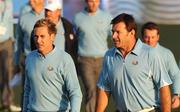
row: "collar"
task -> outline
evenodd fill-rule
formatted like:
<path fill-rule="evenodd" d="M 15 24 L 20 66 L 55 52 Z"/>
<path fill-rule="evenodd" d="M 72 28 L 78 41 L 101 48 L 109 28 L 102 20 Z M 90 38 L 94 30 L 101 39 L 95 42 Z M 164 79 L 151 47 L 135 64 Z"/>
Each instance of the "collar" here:
<path fill-rule="evenodd" d="M 141 53 L 142 45 L 143 47 L 143 42 L 139 39 L 138 39 L 134 47 L 134 48 L 130 53 L 137 55 L 139 55 Z M 122 56 L 121 52 L 116 48 L 114 48 L 113 52 L 115 53 L 113 53 L 115 57 L 117 54 L 118 54 Z"/>
<path fill-rule="evenodd" d="M 45 14 L 45 10 L 43 10 L 39 13 L 41 14 L 36 13 L 34 10 L 31 10 L 31 13 L 37 16 L 37 15 L 44 15 Z"/>
<path fill-rule="evenodd" d="M 159 48 L 160 46 L 160 44 L 158 42 L 156 46 L 155 47 L 155 48 Z"/>
<path fill-rule="evenodd" d="M 53 50 L 48 53 L 49 54 L 43 55 L 42 54 L 38 52 L 38 49 L 37 51 L 38 57 L 42 59 L 47 59 L 45 58 L 52 57 L 54 55 L 57 48 L 54 46 Z"/>
<path fill-rule="evenodd" d="M 83 11 L 83 13 L 89 16 L 90 16 L 88 10 L 87 12 L 87 8 L 86 7 Z M 100 11 L 99 7 L 96 12 L 95 11 L 94 15 L 97 15 Z"/>

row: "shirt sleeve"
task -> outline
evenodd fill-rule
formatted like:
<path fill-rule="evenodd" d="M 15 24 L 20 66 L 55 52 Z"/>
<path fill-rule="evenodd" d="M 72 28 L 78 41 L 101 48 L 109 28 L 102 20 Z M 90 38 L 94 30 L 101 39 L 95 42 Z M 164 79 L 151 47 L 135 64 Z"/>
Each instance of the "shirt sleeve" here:
<path fill-rule="evenodd" d="M 30 89 L 30 83 L 29 79 L 27 75 L 27 70 L 25 73 L 25 81 L 24 90 L 23 103 L 23 112 L 27 112 L 28 108 L 27 108 L 29 103 Z"/>
<path fill-rule="evenodd" d="M 10 37 L 14 40 L 13 24 L 13 5 L 11 0 L 7 0 L 3 1 L 5 2 L 5 9 L 0 20 L 0 27 L 1 25 L 6 28 L 6 32 L 4 36 L 7 36 L 4 38 L 8 38 Z"/>
<path fill-rule="evenodd" d="M 171 85 L 172 83 L 171 79 L 170 78 L 167 70 L 165 66 L 164 62 L 155 50 L 151 50 L 154 51 L 149 54 L 152 56 L 149 56 L 153 58 L 150 59 L 151 63 L 151 68 L 153 72 L 153 80 L 158 88 L 159 89 L 165 86 Z"/>
<path fill-rule="evenodd" d="M 166 69 L 168 69 L 168 73 L 172 81 L 173 81 L 172 88 L 174 94 L 180 94 L 180 85 L 179 87 L 180 83 L 180 71 L 178 67 L 173 54 L 171 53 L 173 52 L 169 52 L 167 56 L 168 56 L 167 59 L 168 62 L 166 63 L 168 68 Z"/>
<path fill-rule="evenodd" d="M 70 100 L 71 112 L 80 112 L 82 98 L 82 94 L 81 90 L 77 76 L 77 75 L 76 71 L 75 66 L 71 57 L 70 56 L 69 54 L 66 59 L 67 63 L 65 65 L 65 82 L 69 95 Z"/>
<path fill-rule="evenodd" d="M 22 52 L 23 44 L 23 35 L 22 30 L 20 24 L 20 20 L 16 26 L 15 42 L 14 47 L 14 63 L 15 65 L 19 65 L 20 61 L 20 56 Z"/>
<path fill-rule="evenodd" d="M 10 20 L 8 21 L 9 27 L 8 31 L 9 29 L 9 36 L 14 40 L 13 26 L 13 8 L 12 1 L 10 0 L 7 4 L 7 8 L 9 9 L 5 9 L 8 11 L 4 13 L 6 14 L 4 15 L 7 16 L 7 19 L 6 17 L 4 18 L 5 20 L 4 21 Z"/>
<path fill-rule="evenodd" d="M 107 65 L 107 59 L 105 55 L 102 68 L 97 84 L 97 85 L 99 88 L 109 92 L 111 91 L 109 77 Z"/>

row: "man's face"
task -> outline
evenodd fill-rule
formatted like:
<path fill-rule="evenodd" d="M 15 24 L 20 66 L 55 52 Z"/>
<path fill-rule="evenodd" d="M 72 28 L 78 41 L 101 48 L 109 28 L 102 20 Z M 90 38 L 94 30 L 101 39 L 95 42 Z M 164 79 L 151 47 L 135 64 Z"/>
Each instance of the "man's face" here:
<path fill-rule="evenodd" d="M 49 19 L 51 21 L 56 24 L 59 19 L 59 18 L 61 14 L 61 11 L 62 10 L 58 9 L 54 11 L 48 10 L 46 8 L 45 13 L 45 18 Z"/>
<path fill-rule="evenodd" d="M 100 2 L 100 0 L 86 0 L 87 4 L 88 11 L 91 13 L 96 12 L 99 6 Z"/>
<path fill-rule="evenodd" d="M 113 26 L 112 30 L 113 36 L 112 35 L 113 41 L 113 42 L 115 46 L 116 47 L 120 49 L 126 49 L 129 45 L 130 44 L 132 39 L 131 40 L 131 36 L 130 33 L 132 32 L 128 32 L 126 28 L 126 26 L 124 22 L 120 22 L 114 25 Z"/>
<path fill-rule="evenodd" d="M 145 43 L 153 47 L 155 47 L 157 44 L 159 40 L 159 35 L 157 31 L 157 30 L 154 29 L 154 30 L 145 29 L 144 31 L 143 40 Z"/>
<path fill-rule="evenodd" d="M 32 8 L 34 9 L 36 7 L 44 5 L 44 0 L 29 0 L 29 2 Z"/>
<path fill-rule="evenodd" d="M 48 53 L 49 53 L 49 50 L 50 52 L 53 45 L 53 42 L 55 37 L 54 36 L 56 35 L 52 34 L 49 34 L 48 31 L 47 27 L 43 26 L 45 27 L 38 27 L 34 29 L 35 41 L 37 48 L 40 53 L 44 55 Z"/>

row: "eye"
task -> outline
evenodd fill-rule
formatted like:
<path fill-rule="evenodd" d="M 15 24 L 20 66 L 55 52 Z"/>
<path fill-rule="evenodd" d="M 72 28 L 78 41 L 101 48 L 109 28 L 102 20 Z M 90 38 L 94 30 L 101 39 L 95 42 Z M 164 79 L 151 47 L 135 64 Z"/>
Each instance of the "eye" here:
<path fill-rule="evenodd" d="M 40 36 L 43 40 L 45 37 L 45 35 L 40 35 Z"/>
<path fill-rule="evenodd" d="M 34 35 L 34 39 L 38 39 L 38 36 L 36 35 Z"/>

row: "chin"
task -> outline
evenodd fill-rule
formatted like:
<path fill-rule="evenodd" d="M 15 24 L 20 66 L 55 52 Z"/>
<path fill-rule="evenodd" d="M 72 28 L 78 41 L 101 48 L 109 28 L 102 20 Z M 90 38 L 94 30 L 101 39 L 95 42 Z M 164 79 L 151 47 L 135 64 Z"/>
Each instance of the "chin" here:
<path fill-rule="evenodd" d="M 39 48 L 38 49 L 39 52 L 43 52 L 43 49 Z"/>

